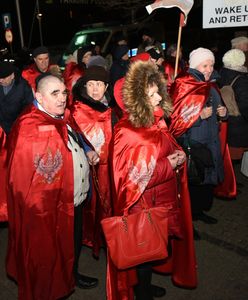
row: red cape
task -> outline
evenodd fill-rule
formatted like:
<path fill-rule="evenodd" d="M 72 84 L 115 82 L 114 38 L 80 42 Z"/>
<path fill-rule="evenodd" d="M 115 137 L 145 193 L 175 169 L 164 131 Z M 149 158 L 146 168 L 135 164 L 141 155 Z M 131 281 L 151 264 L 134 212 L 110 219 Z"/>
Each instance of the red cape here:
<path fill-rule="evenodd" d="M 100 199 L 94 185 L 92 187 L 92 198 L 84 205 L 83 228 L 83 243 L 93 247 L 94 255 L 98 256 L 100 248 L 103 244 L 102 239 L 102 230 L 99 222 L 104 218 L 111 216 L 112 212 L 111 189 L 110 182 L 108 158 L 109 154 L 109 145 L 112 135 L 112 126 L 111 121 L 112 109 L 110 108 L 103 112 L 98 111 L 79 101 L 74 101 L 71 110 L 72 114 L 77 124 L 88 140 L 92 145 L 100 158 L 99 164 L 96 167 L 96 171 L 98 179 L 101 196 Z"/>
<path fill-rule="evenodd" d="M 67 101 L 67 105 L 69 108 L 71 104 L 72 106 L 73 100 L 72 89 L 77 80 L 84 75 L 84 70 L 79 65 L 74 62 L 69 62 L 71 63 L 66 64 L 65 69 L 63 73 L 63 77 L 65 82 L 66 88 L 68 89 L 69 93 Z"/>
<path fill-rule="evenodd" d="M 67 124 L 76 130 L 75 123 L 66 110 L 64 119 L 54 119 L 31 104 L 17 120 L 9 136 L 8 155 L 8 202 L 9 224 L 9 238 L 7 262 L 7 273 L 18 282 L 19 300 L 30 300 L 39 299 L 54 300 L 68 295 L 74 288 L 73 266 L 74 258 L 74 232 L 73 165 L 71 152 L 67 146 L 68 141 Z"/>
<path fill-rule="evenodd" d="M 22 71 L 22 76 L 29 84 L 32 88 L 33 92 L 37 91 L 36 90 L 36 83 L 35 81 L 38 76 L 42 74 L 37 68 L 35 63 L 34 63 L 27 68 Z M 49 65 L 48 70 L 49 73 L 49 69 L 53 67 L 55 65 Z"/>
<path fill-rule="evenodd" d="M 170 95 L 173 102 L 173 112 L 171 116 L 170 131 L 174 136 L 176 138 L 180 136 L 184 133 L 195 123 L 199 116 L 204 105 L 208 98 L 211 86 L 219 91 L 217 85 L 212 82 L 208 82 L 196 81 L 194 77 L 187 73 L 181 73 L 172 85 L 170 91 Z M 218 196 L 232 198 L 236 196 L 236 180 L 229 152 L 228 146 L 226 142 L 227 132 L 227 122 L 222 122 L 220 126 L 220 136 L 221 148 L 223 156 L 224 166 L 224 180 L 215 190 L 215 195 Z"/>
<path fill-rule="evenodd" d="M 114 189 L 114 197 L 113 202 L 115 215 L 122 215 L 125 208 L 139 200 L 142 195 L 152 176 L 157 157 L 160 150 L 160 142 L 161 134 L 166 135 L 168 142 L 179 148 L 175 141 L 171 136 L 166 128 L 164 121 L 154 125 L 150 128 L 134 128 L 130 125 L 129 121 L 124 118 L 115 126 L 115 133 L 110 146 L 110 160 L 112 163 L 112 169 Z M 155 268 L 161 272 L 171 273 L 173 282 L 180 286 L 193 288 L 197 285 L 196 272 L 196 266 L 192 228 L 192 221 L 186 175 L 183 167 L 181 173 L 181 207 L 182 225 L 183 231 L 181 240 L 172 240 L 172 254 L 171 258 L 166 260 L 160 265 Z M 117 270 L 108 256 L 107 279 L 107 294 L 108 300 L 128 300 L 133 299 L 133 287 L 137 282 L 135 269 L 131 269 L 123 271 Z M 144 171 L 144 176 L 143 180 L 136 182 L 136 173 L 141 175 Z"/>
<path fill-rule="evenodd" d="M 0 180 L 0 187 L 1 191 L 0 196 L 0 222 L 7 221 L 8 219 L 7 208 L 7 204 L 6 185 L 6 162 L 7 150 L 6 135 L 3 129 L 0 126 L 0 175 L 1 173 Z"/>

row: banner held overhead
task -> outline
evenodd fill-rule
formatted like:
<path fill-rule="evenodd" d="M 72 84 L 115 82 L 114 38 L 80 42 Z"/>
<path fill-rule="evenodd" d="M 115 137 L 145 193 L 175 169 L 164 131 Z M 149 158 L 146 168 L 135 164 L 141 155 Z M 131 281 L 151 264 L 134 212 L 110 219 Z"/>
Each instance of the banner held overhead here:
<path fill-rule="evenodd" d="M 231 27 L 235 27 L 248 26 L 248 1 L 246 0 L 203 0 L 203 28 L 216 28 Z"/>

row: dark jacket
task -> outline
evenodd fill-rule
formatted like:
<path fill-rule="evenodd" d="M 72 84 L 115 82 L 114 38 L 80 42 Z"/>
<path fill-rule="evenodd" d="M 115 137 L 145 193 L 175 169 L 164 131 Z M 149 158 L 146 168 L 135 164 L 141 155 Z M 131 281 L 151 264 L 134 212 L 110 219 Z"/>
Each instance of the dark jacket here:
<path fill-rule="evenodd" d="M 233 80 L 236 76 L 241 75 L 240 76 L 233 85 L 233 89 L 234 91 L 235 97 L 241 116 L 229 116 L 228 121 L 228 144 L 233 147 L 248 147 L 248 73 L 241 72 L 225 68 L 220 69 L 220 75 L 221 77 L 218 82 L 220 88 L 225 85 L 229 85 Z"/>
<path fill-rule="evenodd" d="M 218 183 L 223 181 L 224 177 L 223 161 L 221 153 L 219 134 L 219 121 L 215 112 L 216 112 L 218 105 L 223 105 L 221 98 L 217 90 L 212 87 L 207 101 L 205 106 L 213 106 L 213 114 L 207 119 L 202 120 L 200 117 L 198 119 L 193 125 L 182 137 L 189 140 L 191 142 L 198 142 L 206 145 L 211 151 L 214 163 L 214 167 L 208 168 L 205 169 L 205 177 L 204 184 L 212 184 L 217 185 Z M 194 69 L 189 69 L 189 73 L 195 77 L 197 81 L 205 81 L 203 74 Z M 215 81 L 217 77 L 217 73 L 213 72 L 210 80 Z"/>
<path fill-rule="evenodd" d="M 0 85 L 0 125 L 7 135 L 9 133 L 14 122 L 22 111 L 28 104 L 32 103 L 34 98 L 33 93 L 31 88 L 25 79 L 21 77 L 21 75 L 16 71 L 15 76 L 14 83 L 10 91 L 5 95 L 4 92 L 3 86 Z"/>

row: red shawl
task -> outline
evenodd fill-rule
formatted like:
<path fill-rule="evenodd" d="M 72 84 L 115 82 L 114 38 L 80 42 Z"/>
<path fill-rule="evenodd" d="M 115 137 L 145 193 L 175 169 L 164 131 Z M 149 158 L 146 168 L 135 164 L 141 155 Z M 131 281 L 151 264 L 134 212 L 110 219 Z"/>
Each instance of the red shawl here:
<path fill-rule="evenodd" d="M 170 131 L 174 136 L 176 138 L 180 136 L 188 130 L 196 121 L 199 117 L 201 111 L 209 96 L 210 88 L 212 87 L 218 90 L 217 84 L 210 82 L 197 81 L 194 77 L 187 73 L 186 73 L 179 75 L 171 87 L 170 93 L 173 103 L 174 110 L 171 116 Z M 232 198 L 236 196 L 236 181 L 229 152 L 228 146 L 226 142 L 227 128 L 226 122 L 222 122 L 220 126 L 220 140 L 224 163 L 224 175 L 225 173 L 224 181 L 216 188 L 215 192 L 216 196 Z"/>

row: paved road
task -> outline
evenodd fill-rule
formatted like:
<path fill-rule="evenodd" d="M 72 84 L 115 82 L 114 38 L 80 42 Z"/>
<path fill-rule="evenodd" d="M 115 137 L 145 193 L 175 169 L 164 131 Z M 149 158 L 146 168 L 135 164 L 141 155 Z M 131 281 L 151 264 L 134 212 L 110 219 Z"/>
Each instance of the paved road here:
<path fill-rule="evenodd" d="M 201 234 L 202 240 L 195 242 L 198 266 L 198 270 L 199 284 L 197 289 L 191 290 L 180 289 L 172 285 L 170 278 L 162 275 L 154 274 L 153 278 L 153 282 L 167 288 L 167 295 L 159 299 L 176 300 L 248 300 L 248 179 L 240 174 L 238 166 L 235 169 L 238 181 L 244 185 L 236 200 L 226 201 L 216 199 L 210 214 L 220 221 L 215 225 L 207 225 L 199 221 L 194 223 Z M 80 264 L 81 271 L 88 275 L 99 277 L 100 283 L 98 287 L 91 290 L 84 290 L 76 289 L 74 293 L 69 297 L 69 300 L 102 300 L 106 299 L 105 290 L 105 276 L 106 264 L 104 250 L 102 252 L 99 260 L 94 260 L 91 256 L 90 249 L 83 248 Z M 4 265 L 4 260 L 6 252 L 7 236 L 7 228 L 0 228 L 0 300 L 13 300 L 17 299 L 17 288 L 15 284 L 6 277 Z"/>

